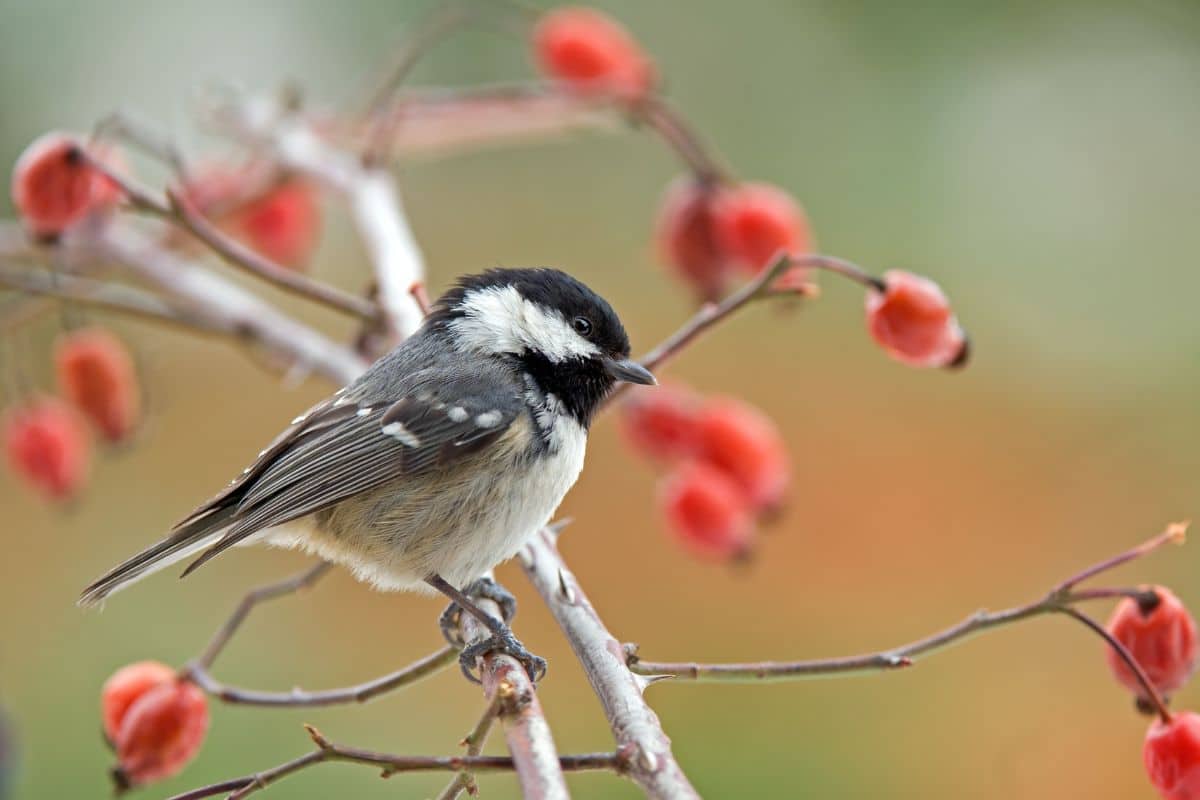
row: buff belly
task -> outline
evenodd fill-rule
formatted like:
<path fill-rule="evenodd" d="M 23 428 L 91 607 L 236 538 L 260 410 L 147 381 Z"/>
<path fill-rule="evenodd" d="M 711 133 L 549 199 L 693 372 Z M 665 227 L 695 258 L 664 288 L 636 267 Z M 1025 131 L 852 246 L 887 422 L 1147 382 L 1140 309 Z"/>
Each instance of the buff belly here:
<path fill-rule="evenodd" d="M 527 540 L 549 520 L 582 470 L 587 432 L 572 420 L 558 420 L 554 448 L 529 456 L 534 426 L 524 418 L 513 425 L 493 447 L 446 472 L 435 470 L 420 475 L 402 477 L 290 524 L 264 533 L 263 539 L 271 545 L 303 549 L 351 569 L 357 578 L 383 590 L 427 590 L 424 578 L 435 573 L 461 588 L 517 553 Z"/>

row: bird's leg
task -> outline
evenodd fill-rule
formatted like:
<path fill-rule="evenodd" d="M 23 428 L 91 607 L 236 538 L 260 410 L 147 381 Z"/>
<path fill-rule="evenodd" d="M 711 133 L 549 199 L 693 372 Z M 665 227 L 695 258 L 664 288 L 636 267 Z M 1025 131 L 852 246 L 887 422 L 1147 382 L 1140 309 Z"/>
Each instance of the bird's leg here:
<path fill-rule="evenodd" d="M 439 622 L 443 629 L 443 633 L 452 644 L 458 644 L 459 635 L 450 636 L 446 626 L 451 622 L 456 626 L 463 610 L 477 618 L 491 633 L 490 637 L 465 647 L 460 655 L 460 666 L 467 679 L 479 682 L 473 673 L 477 658 L 490 652 L 501 652 L 511 656 L 520 662 L 536 683 L 546 672 L 545 660 L 529 652 L 513 634 L 507 623 L 511 618 L 510 611 L 515 613 L 515 602 L 510 594 L 490 579 L 482 579 L 492 586 L 484 588 L 477 596 L 493 599 L 500 605 L 506 621 L 500 621 L 484 612 L 466 593 L 456 588 L 435 573 L 427 578 L 426 582 L 453 601 L 450 608 L 443 612 Z M 481 581 L 475 581 L 468 590 L 479 588 Z M 507 596 L 507 602 L 491 595 L 500 594 Z"/>
<path fill-rule="evenodd" d="M 473 582 L 462 590 L 462 594 L 470 598 L 481 598 L 493 600 L 500 608 L 504 622 L 510 626 L 518 608 L 515 596 L 492 578 L 482 577 Z M 462 640 L 459 625 L 461 618 L 462 608 L 456 600 L 452 600 L 439 617 L 439 627 L 445 640 L 453 646 L 461 649 L 466 645 Z"/>

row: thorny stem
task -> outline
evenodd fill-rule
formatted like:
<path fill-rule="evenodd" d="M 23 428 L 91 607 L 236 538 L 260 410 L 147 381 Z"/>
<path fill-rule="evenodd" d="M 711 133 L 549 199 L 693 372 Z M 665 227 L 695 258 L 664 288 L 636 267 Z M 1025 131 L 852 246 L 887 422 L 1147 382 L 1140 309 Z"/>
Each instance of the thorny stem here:
<path fill-rule="evenodd" d="M 480 659 L 480 676 L 485 696 L 490 702 L 498 704 L 497 716 L 503 727 L 505 740 L 517 772 L 523 796 L 529 800 L 566 800 L 569 795 L 556 755 L 557 751 L 549 726 L 543 714 L 534 685 L 523 665 L 510 655 L 492 651 Z M 469 645 L 486 638 L 492 634 L 490 627 L 468 612 L 460 616 L 460 638 Z M 502 620 L 501 609 L 492 599 L 477 598 L 474 605 L 497 621 Z"/>
<path fill-rule="evenodd" d="M 169 800 L 194 800 L 224 794 L 232 800 L 243 798 L 303 769 L 325 762 L 337 761 L 353 763 L 380 768 L 382 777 L 389 777 L 395 773 L 423 771 L 511 771 L 518 767 L 511 756 L 401 756 L 341 745 L 330 741 L 312 726 L 305 725 L 306 729 L 316 746 L 315 750 L 262 772 L 205 786 L 174 796 Z M 558 764 L 563 771 L 611 770 L 621 771 L 622 760 L 618 753 L 588 753 L 558 756 Z"/>
<path fill-rule="evenodd" d="M 857 672 L 887 670 L 910 666 L 916 658 L 965 639 L 976 633 L 1048 613 L 1065 613 L 1078 617 L 1072 603 L 1110 596 L 1111 592 L 1070 591 L 1079 582 L 1149 553 L 1168 542 L 1182 542 L 1186 524 L 1173 523 L 1162 533 L 1125 552 L 1099 563 L 1056 585 L 1041 599 L 1028 604 L 996 612 L 980 611 L 952 626 L 911 643 L 885 651 L 852 657 L 784 662 L 725 663 L 663 662 L 644 661 L 638 656 L 636 646 L 626 645 L 629 668 L 642 676 L 672 676 L 680 680 L 703 682 L 735 681 L 785 681 Z"/>

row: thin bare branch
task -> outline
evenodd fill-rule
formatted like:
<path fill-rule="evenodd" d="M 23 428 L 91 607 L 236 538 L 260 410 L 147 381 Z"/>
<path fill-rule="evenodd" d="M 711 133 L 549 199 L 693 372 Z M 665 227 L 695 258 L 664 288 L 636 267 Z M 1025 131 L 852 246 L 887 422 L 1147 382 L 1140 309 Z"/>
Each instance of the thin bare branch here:
<path fill-rule="evenodd" d="M 315 707 L 362 703 L 425 678 L 456 662 L 458 653 L 456 649 L 446 646 L 394 672 L 354 686 L 318 691 L 307 691 L 297 688 L 287 692 L 267 692 L 228 685 L 215 679 L 206 667 L 195 664 L 186 666 L 183 672 L 204 691 L 222 701 L 232 704 L 271 707 Z"/>
<path fill-rule="evenodd" d="M 216 325 L 212 321 L 181 308 L 174 307 L 153 295 L 128 286 L 44 270 L 25 270 L 11 269 L 0 265 L 0 284 L 27 294 L 59 299 L 124 315 L 183 328 L 200 333 L 238 336 L 238 331 Z M 6 330 L 24 323 L 52 305 L 40 309 L 24 304 L 6 313 L 0 313 L 0 329 Z"/>
<path fill-rule="evenodd" d="M 648 681 L 627 669 L 624 650 L 604 625 L 573 574 L 569 571 L 558 552 L 551 532 L 545 531 L 534 536 L 522 553 L 521 560 L 526 575 L 542 597 L 571 645 L 602 705 L 617 742 L 617 751 L 626 756 L 625 773 L 651 798 L 662 800 L 682 800 L 699 797 L 674 757 L 669 739 L 663 730 L 657 716 L 645 701 L 642 692 Z"/>
<path fill-rule="evenodd" d="M 671 676 L 678 680 L 700 682 L 758 682 L 787 681 L 860 672 L 884 671 L 909 666 L 918 658 L 964 640 L 977 633 L 1049 613 L 1065 613 L 1078 616 L 1071 605 L 1077 602 L 1111 596 L 1111 593 L 1070 592 L 1079 582 L 1149 553 L 1167 543 L 1183 541 L 1185 524 L 1173 523 L 1161 534 L 1119 555 L 1101 562 L 1054 586 L 1043 598 L 1027 604 L 995 612 L 979 611 L 956 624 L 918 640 L 889 650 L 853 657 L 782 662 L 771 661 L 739 663 L 662 662 L 642 660 L 635 646 L 627 646 L 626 655 L 631 671 L 649 677 Z"/>
<path fill-rule="evenodd" d="M 218 629 L 198 658 L 194 661 L 194 667 L 204 669 L 210 668 L 244 621 L 258 604 L 309 588 L 322 578 L 333 565 L 329 562 L 322 561 L 295 575 L 277 582 L 254 588 L 245 594 L 232 613 Z"/>
<path fill-rule="evenodd" d="M 498 695 L 490 701 L 476 724 L 468 735 L 461 742 L 467 749 L 467 756 L 478 756 L 481 752 L 490 731 L 501 709 L 501 697 Z M 473 773 L 467 770 L 459 772 L 439 795 L 437 800 L 456 800 L 464 789 L 473 795 L 477 792 Z"/>
<path fill-rule="evenodd" d="M 165 200 L 123 173 L 90 154 L 84 149 L 79 149 L 80 157 L 119 186 L 133 206 L 158 216 L 192 234 L 226 262 L 265 282 L 295 295 L 366 320 L 374 319 L 379 310 L 373 303 L 280 265 L 223 232 L 207 218 L 177 189 L 167 189 Z"/>
<path fill-rule="evenodd" d="M 175 796 L 169 800 L 194 800 L 228 793 L 229 799 L 243 798 L 297 772 L 320 763 L 336 761 L 354 763 L 379 768 L 384 778 L 398 773 L 424 771 L 456 771 L 469 770 L 473 772 L 519 770 L 520 764 L 511 757 L 501 756 L 401 756 L 341 745 L 330 741 L 311 726 L 306 727 L 317 748 L 309 753 L 259 773 L 202 787 Z M 558 757 L 558 768 L 563 771 L 618 770 L 622 769 L 622 760 L 617 753 L 590 753 Z"/>

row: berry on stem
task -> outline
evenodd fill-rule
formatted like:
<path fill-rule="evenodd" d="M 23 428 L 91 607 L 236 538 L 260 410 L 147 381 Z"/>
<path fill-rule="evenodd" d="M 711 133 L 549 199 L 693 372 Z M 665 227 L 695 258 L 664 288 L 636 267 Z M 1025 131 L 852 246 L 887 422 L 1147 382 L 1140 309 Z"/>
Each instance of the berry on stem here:
<path fill-rule="evenodd" d="M 67 332 L 60 337 L 55 348 L 55 363 L 60 390 L 110 442 L 121 441 L 134 430 L 139 420 L 141 403 L 140 390 L 133 359 L 121 340 L 105 329 L 94 327 Z"/>
<path fill-rule="evenodd" d="M 684 465 L 666 478 L 660 489 L 660 503 L 670 530 L 681 543 L 701 556 L 722 560 L 744 557 L 749 551 L 755 531 L 753 515 L 741 491 L 722 471 L 701 462 L 691 462 Z"/>
<path fill-rule="evenodd" d="M 763 183 L 746 183 L 721 189 L 713 205 L 714 228 L 718 245 L 725 257 L 748 274 L 752 275 L 767 267 L 782 250 L 794 254 L 812 252 L 813 240 L 808 220 L 800 206 L 791 195 L 774 185 Z M 779 279 L 789 288 L 793 288 L 806 280 L 809 271 L 801 269 L 788 271 Z"/>
<path fill-rule="evenodd" d="M 209 724 L 207 700 L 202 691 L 192 683 L 181 680 L 174 680 L 149 688 L 130 705 L 119 726 L 115 738 L 118 763 L 112 774 L 119 790 L 126 788 L 168 778 L 178 773 L 199 752 Z"/>
<path fill-rule="evenodd" d="M 890 270 L 883 277 L 886 291 L 868 289 L 865 301 L 867 324 L 870 335 L 893 358 L 908 365 L 918 367 L 956 367 L 964 365 L 968 352 L 967 339 L 940 287 L 928 279 L 901 270 Z"/>
<path fill-rule="evenodd" d="M 654 460 L 665 461 L 694 454 L 699 448 L 698 420 L 703 401 L 691 391 L 676 384 L 664 384 L 647 391 L 634 391 L 621 406 L 620 424 L 622 432 L 633 449 Z"/>
<path fill-rule="evenodd" d="M 104 734 L 110 742 L 115 742 L 121 724 L 127 712 L 134 702 L 151 689 L 176 680 L 176 671 L 167 665 L 156 661 L 142 661 L 127 665 L 118 670 L 105 682 L 101 692 L 101 707 Z"/>
<path fill-rule="evenodd" d="M 656 73 L 653 63 L 624 27 L 607 15 L 587 7 L 565 6 L 548 12 L 540 18 L 533 32 L 533 46 L 536 62 L 544 74 L 580 92 L 613 95 L 632 101 L 644 96 L 655 87 Z"/>
<path fill-rule="evenodd" d="M 231 221 L 235 231 L 251 247 L 276 263 L 296 269 L 301 269 L 307 266 L 316 248 L 321 221 L 321 214 L 315 188 L 309 182 L 293 179 L 278 186 L 236 212 Z"/>
<path fill-rule="evenodd" d="M 87 162 L 81 155 L 84 144 L 77 138 L 61 132 L 49 132 L 31 143 L 18 158 L 13 170 L 11 185 L 12 202 L 26 227 L 36 237 L 53 238 L 91 214 L 111 209 L 120 200 L 121 192 L 114 182 Z M 92 145 L 89 152 L 107 163 L 120 161 L 119 154 L 110 148 Z"/>
<path fill-rule="evenodd" d="M 1173 713 L 1168 720 L 1155 719 L 1146 734 L 1143 751 L 1144 765 L 1151 783 L 1165 800 L 1200 800 L 1200 715 L 1189 711 Z"/>
<path fill-rule="evenodd" d="M 1196 666 L 1198 650 L 1196 623 L 1180 599 L 1164 586 L 1143 587 L 1144 596 L 1122 598 L 1105 626 L 1111 635 L 1122 643 L 1143 669 L 1151 683 L 1160 693 L 1169 694 L 1181 688 L 1191 676 Z M 1142 695 L 1142 687 L 1128 666 L 1109 648 L 1106 655 L 1110 668 L 1118 681 L 1136 694 Z"/>
<path fill-rule="evenodd" d="M 706 462 L 726 474 L 740 490 L 751 507 L 760 512 L 774 511 L 781 504 L 790 476 L 789 458 L 783 438 L 772 420 L 755 407 L 731 398 L 717 398 L 707 403 L 696 420 L 696 432 L 699 443 L 699 456 Z"/>
<path fill-rule="evenodd" d="M 715 187 L 689 176 L 682 176 L 670 183 L 661 200 L 656 224 L 655 237 L 660 259 L 675 271 L 682 280 L 692 286 L 702 301 L 714 301 L 722 295 L 732 276 L 732 263 L 718 244 L 713 212 L 713 202 L 718 191 Z"/>
<path fill-rule="evenodd" d="M 28 484 L 51 500 L 68 500 L 74 497 L 86 482 L 91 458 L 91 443 L 87 429 L 79 415 L 71 406 L 53 397 L 38 397 L 9 409 L 4 416 L 2 428 L 5 450 L 12 469 Z"/>

